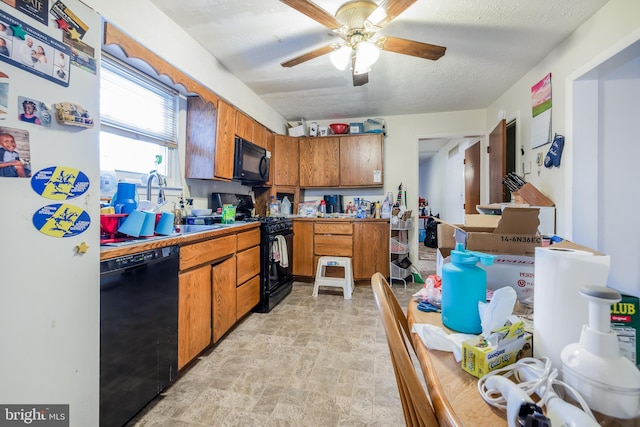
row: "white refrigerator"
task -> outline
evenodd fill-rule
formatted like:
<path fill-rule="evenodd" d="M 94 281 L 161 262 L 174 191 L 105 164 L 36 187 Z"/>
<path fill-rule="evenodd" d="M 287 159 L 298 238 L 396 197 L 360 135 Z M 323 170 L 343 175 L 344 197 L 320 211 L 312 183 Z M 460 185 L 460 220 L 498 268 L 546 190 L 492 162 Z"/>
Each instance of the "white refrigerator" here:
<path fill-rule="evenodd" d="M 0 426 L 6 420 L 42 420 L 60 421 L 60 425 L 98 426 L 100 325 L 99 320 L 99 116 L 99 61 L 101 44 L 101 20 L 97 13 L 77 0 L 1 0 L 0 7 L 0 141 L 0 170 L 6 169 L 0 175 L 0 352 Z M 14 165 L 3 168 L 2 161 Z"/>

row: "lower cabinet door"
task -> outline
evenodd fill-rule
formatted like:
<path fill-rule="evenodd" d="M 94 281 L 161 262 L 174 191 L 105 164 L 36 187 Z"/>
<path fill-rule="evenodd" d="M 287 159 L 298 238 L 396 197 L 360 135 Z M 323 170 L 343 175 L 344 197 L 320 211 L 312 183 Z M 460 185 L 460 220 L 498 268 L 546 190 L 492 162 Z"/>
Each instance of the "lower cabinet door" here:
<path fill-rule="evenodd" d="M 237 297 L 236 308 L 237 306 L 236 314 L 238 319 L 239 319 L 246 314 L 260 302 L 260 276 L 258 275 L 237 287 Z"/>
<path fill-rule="evenodd" d="M 216 342 L 233 326 L 236 321 L 236 257 L 233 256 L 213 266 L 212 271 L 213 282 L 212 308 L 213 342 Z"/>
<path fill-rule="evenodd" d="M 210 264 L 199 268 L 179 274 L 178 321 L 178 369 L 182 368 L 211 343 L 211 280 L 212 270 Z"/>

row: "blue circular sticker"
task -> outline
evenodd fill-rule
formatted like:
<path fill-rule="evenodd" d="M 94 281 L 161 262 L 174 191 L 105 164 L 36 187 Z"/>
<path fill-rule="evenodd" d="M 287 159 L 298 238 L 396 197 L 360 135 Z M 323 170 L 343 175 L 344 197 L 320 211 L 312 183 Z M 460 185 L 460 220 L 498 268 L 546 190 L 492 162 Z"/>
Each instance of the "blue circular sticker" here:
<path fill-rule="evenodd" d="M 42 207 L 34 213 L 32 221 L 36 229 L 49 236 L 56 237 L 68 237 L 77 235 L 85 231 L 89 226 L 91 221 L 89 214 L 78 206 L 67 204 L 53 204 Z"/>
<path fill-rule="evenodd" d="M 77 169 L 63 166 L 55 166 L 40 170 L 32 175 L 31 180 L 31 185 L 34 191 L 45 198 L 55 200 L 65 200 L 77 197 L 85 193 L 88 189 L 90 185 L 87 175 Z"/>

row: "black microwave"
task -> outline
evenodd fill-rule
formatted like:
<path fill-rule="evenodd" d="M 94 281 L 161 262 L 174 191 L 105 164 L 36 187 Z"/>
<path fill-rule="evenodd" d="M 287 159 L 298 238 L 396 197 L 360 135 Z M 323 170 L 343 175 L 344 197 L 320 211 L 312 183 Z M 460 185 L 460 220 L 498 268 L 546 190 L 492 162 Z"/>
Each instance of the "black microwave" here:
<path fill-rule="evenodd" d="M 235 141 L 234 170 L 233 179 L 241 182 L 245 184 L 257 184 L 269 181 L 270 165 L 270 161 L 271 153 L 265 149 L 242 138 L 236 136 Z"/>

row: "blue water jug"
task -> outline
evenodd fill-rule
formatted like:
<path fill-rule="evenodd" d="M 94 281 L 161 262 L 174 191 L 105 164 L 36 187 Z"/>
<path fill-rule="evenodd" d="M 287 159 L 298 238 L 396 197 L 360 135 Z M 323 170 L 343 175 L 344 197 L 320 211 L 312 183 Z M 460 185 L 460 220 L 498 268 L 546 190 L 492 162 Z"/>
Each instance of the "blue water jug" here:
<path fill-rule="evenodd" d="M 135 210 L 138 204 L 137 201 L 136 185 L 132 183 L 126 183 L 120 182 L 117 186 L 117 191 L 114 195 L 111 202 L 115 209 L 116 213 L 120 214 L 121 213 L 126 214 L 130 213 Z"/>
<path fill-rule="evenodd" d="M 477 334 L 482 333 L 478 302 L 486 302 L 486 271 L 476 265 L 479 261 L 484 265 L 491 265 L 496 256 L 483 253 L 465 250 L 461 244 L 457 244 L 456 249 L 451 251 L 451 262 L 444 265 L 442 269 L 442 303 L 441 310 L 443 324 L 449 328 L 462 333 Z"/>

